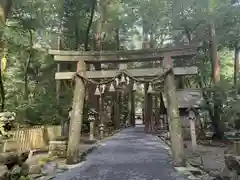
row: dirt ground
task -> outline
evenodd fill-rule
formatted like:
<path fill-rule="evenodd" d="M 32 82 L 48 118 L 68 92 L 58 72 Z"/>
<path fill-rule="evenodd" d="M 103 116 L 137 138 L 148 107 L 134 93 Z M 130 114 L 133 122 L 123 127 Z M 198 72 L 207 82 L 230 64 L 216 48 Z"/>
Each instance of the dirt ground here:
<path fill-rule="evenodd" d="M 228 144 L 219 142 L 203 141 L 198 141 L 198 144 L 195 152 L 193 152 L 191 141 L 192 140 L 186 141 L 185 139 L 184 143 L 185 151 L 185 155 L 187 159 L 188 162 L 193 166 L 201 169 L 208 173 L 212 176 L 221 175 L 226 175 L 230 172 L 226 170 L 225 165 L 224 158 L 224 154 L 228 153 L 229 154 L 233 154 L 233 145 L 229 143 Z M 170 141 L 165 139 L 167 137 L 166 136 L 163 132 L 162 134 L 158 136 L 163 140 L 169 145 L 170 145 Z"/>
<path fill-rule="evenodd" d="M 200 166 L 205 169 L 203 170 L 209 171 L 214 174 L 222 174 L 225 166 L 224 159 L 224 152 L 229 150 L 233 147 L 231 145 L 227 145 L 223 146 L 222 144 L 212 146 L 210 145 L 204 145 L 198 144 L 198 146 L 196 152 L 193 152 L 192 149 L 191 141 L 185 141 L 185 153 L 187 158 L 190 163 L 194 165 Z"/>

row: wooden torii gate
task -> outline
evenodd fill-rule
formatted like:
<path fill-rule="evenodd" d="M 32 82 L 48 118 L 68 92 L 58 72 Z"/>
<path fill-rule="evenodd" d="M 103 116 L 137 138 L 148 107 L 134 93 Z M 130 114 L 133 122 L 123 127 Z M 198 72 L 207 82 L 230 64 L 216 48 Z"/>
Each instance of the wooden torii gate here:
<path fill-rule="evenodd" d="M 120 76 L 128 76 L 133 81 L 138 81 L 144 83 L 148 86 L 151 86 L 157 80 L 161 78 L 164 80 L 166 95 L 168 103 L 167 111 L 169 118 L 169 126 L 172 145 L 172 152 L 175 164 L 180 165 L 184 164 L 183 140 L 181 134 L 181 125 L 179 117 L 178 106 L 176 102 L 174 75 L 177 76 L 194 75 L 198 73 L 198 69 L 196 66 L 184 67 L 173 67 L 173 60 L 178 59 L 192 57 L 196 55 L 198 46 L 192 45 L 187 46 L 169 48 L 155 49 L 130 50 L 110 51 L 71 51 L 49 50 L 49 54 L 54 55 L 54 59 L 57 63 L 66 62 L 76 62 L 77 67 L 75 72 L 56 72 L 55 77 L 56 80 L 69 80 L 74 78 L 75 82 L 75 87 L 73 101 L 73 109 L 70 124 L 69 138 L 67 156 L 67 162 L 70 164 L 76 163 L 79 146 L 74 142 L 78 141 L 79 143 L 82 123 L 85 92 L 85 82 L 102 79 L 108 79 L 106 82 L 110 83 Z M 138 69 L 127 69 L 127 63 L 132 62 L 149 62 L 158 61 L 162 60 L 161 67 Z M 90 64 L 98 64 L 104 64 L 109 63 L 118 64 L 122 64 L 120 69 L 108 70 L 87 70 L 86 66 Z M 147 94 L 145 94 L 145 103 L 147 100 Z M 146 118 L 145 122 L 149 120 Z"/>

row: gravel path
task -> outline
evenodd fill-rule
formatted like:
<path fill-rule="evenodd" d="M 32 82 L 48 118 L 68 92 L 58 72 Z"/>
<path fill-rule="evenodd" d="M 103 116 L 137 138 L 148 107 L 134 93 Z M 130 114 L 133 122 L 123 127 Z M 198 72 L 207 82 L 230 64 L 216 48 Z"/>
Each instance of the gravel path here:
<path fill-rule="evenodd" d="M 65 173 L 56 177 L 55 180 L 185 180 L 185 178 L 178 176 L 171 164 L 171 160 L 165 147 L 164 143 L 162 142 L 156 137 L 152 135 L 146 134 L 143 131 L 143 127 L 139 127 L 133 128 L 126 129 L 118 133 L 101 144 L 99 148 L 95 150 L 89 155 L 88 155 L 86 163 L 80 167 L 72 169 Z"/>

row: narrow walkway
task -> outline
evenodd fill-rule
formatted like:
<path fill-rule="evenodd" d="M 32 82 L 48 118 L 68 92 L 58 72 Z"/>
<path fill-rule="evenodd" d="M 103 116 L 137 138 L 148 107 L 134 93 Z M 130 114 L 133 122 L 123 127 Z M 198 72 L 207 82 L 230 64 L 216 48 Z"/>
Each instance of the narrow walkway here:
<path fill-rule="evenodd" d="M 165 146 L 157 137 L 144 133 L 143 127 L 139 127 L 133 128 L 126 129 L 115 135 L 109 139 L 98 148 L 89 155 L 85 164 L 81 167 L 73 169 L 55 178 L 57 180 L 185 180 L 185 178 L 178 176 L 171 164 L 171 159 L 168 154 L 168 151 L 163 147 Z"/>

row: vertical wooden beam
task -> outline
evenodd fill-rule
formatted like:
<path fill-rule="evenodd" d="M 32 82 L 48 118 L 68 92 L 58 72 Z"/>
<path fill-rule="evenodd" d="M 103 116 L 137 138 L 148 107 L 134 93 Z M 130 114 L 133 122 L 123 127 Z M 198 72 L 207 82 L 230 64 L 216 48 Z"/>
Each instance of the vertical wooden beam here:
<path fill-rule="evenodd" d="M 123 91 L 121 92 L 120 93 L 120 101 L 119 103 L 121 108 L 120 109 L 120 117 L 123 117 L 125 116 L 125 111 L 124 107 L 125 108 L 123 104 L 129 103 L 128 102 L 128 100 L 126 96 L 125 97 L 125 92 Z M 124 70 L 127 69 L 127 65 L 126 63 L 124 64 L 119 64 L 119 68 L 120 70 Z M 126 119 L 122 119 L 120 118 L 120 123 L 122 123 L 121 120 L 124 122 L 126 121 Z M 128 123 L 129 121 L 129 119 L 127 119 Z M 124 116 L 122 116 L 123 114 Z"/>
<path fill-rule="evenodd" d="M 146 119 L 148 123 L 147 132 L 151 132 L 152 130 L 152 120 L 153 116 L 152 118 L 153 110 L 153 101 L 152 94 L 147 93 L 147 110 Z"/>
<path fill-rule="evenodd" d="M 148 83 L 145 83 L 144 86 L 144 120 L 145 128 L 145 132 L 147 132 L 149 127 L 148 128 L 149 124 L 147 117 L 147 108 L 148 94 L 147 95 L 148 85 L 149 87 Z"/>
<path fill-rule="evenodd" d="M 235 51 L 234 55 L 235 53 L 234 58 L 234 85 L 237 85 L 239 73 L 240 65 L 239 67 L 240 59 L 240 47 L 238 47 L 238 43 L 236 46 L 235 44 L 235 48 L 234 53 Z"/>
<path fill-rule="evenodd" d="M 144 114 L 145 128 L 145 132 L 150 132 L 151 130 L 151 125 L 152 111 L 153 113 L 152 108 L 153 108 L 152 104 L 153 106 L 152 101 L 153 103 L 152 99 L 152 95 L 147 92 L 148 90 L 149 85 L 147 82 L 144 87 L 144 92 L 145 90 L 144 95 L 145 93 L 144 98 L 145 98 L 144 101 Z"/>
<path fill-rule="evenodd" d="M 114 117 L 115 127 L 116 129 L 120 129 L 120 96 L 121 96 L 119 91 L 118 90 L 114 93 L 117 93 L 115 94 L 114 109 Z"/>
<path fill-rule="evenodd" d="M 142 120 L 144 125 L 145 123 L 145 114 L 144 116 L 145 112 L 144 107 L 145 103 L 144 102 L 142 109 Z"/>
<path fill-rule="evenodd" d="M 100 116 L 99 112 L 100 112 L 99 100 L 99 96 L 95 95 L 94 101 L 96 109 L 96 112 L 98 112 L 98 115 L 95 122 L 95 137 L 99 137 L 99 128 L 100 120 Z M 96 85 L 95 87 L 97 87 Z"/>
<path fill-rule="evenodd" d="M 56 80 L 56 97 L 57 105 L 57 109 L 59 116 L 61 113 L 60 101 L 61 85 L 61 80 Z M 57 46 L 58 50 L 61 50 L 62 48 L 61 34 L 59 34 L 57 38 Z M 65 134 L 64 127 L 64 120 L 61 120 L 61 135 L 64 136 L 68 136 L 68 134 Z M 57 72 L 60 72 L 61 68 L 59 61 L 57 64 Z M 69 130 L 69 127 L 68 128 Z"/>
<path fill-rule="evenodd" d="M 173 71 L 171 70 L 165 77 L 165 81 L 164 88 L 166 96 L 167 102 L 167 111 L 169 124 L 171 147 L 174 163 L 177 166 L 184 166 L 185 164 L 184 150 L 182 134 L 182 127 L 180 119 L 179 111 L 178 106 L 176 94 L 176 90 Z M 170 55 L 166 55 L 164 58 L 163 62 L 163 66 L 167 68 L 173 66 L 172 61 L 172 59 Z"/>
<path fill-rule="evenodd" d="M 100 120 L 99 129 L 100 135 L 100 139 L 103 139 L 104 135 L 104 119 L 103 115 L 104 111 L 103 96 L 102 92 L 101 95 L 99 97 L 99 116 Z"/>
<path fill-rule="evenodd" d="M 75 80 L 75 86 L 73 98 L 72 111 L 71 115 L 70 124 L 69 139 L 67 153 L 67 164 L 74 164 L 78 163 L 80 137 L 81 135 L 81 131 L 83 116 L 84 101 L 85 95 L 85 85 L 82 78 L 76 77 Z M 79 61 L 77 65 L 77 71 L 80 75 L 84 76 L 86 71 L 86 65 L 84 61 Z"/>
<path fill-rule="evenodd" d="M 153 132 L 155 128 L 155 124 L 156 114 L 156 101 L 155 103 L 156 99 L 156 96 L 154 95 L 152 95 L 152 107 L 151 118 L 151 122 L 150 131 L 152 131 Z"/>
<path fill-rule="evenodd" d="M 110 119 L 113 125 L 115 131 L 116 127 L 116 123 L 114 118 L 115 108 L 115 103 L 116 99 L 115 95 L 116 97 L 115 91 L 112 96 L 112 106 L 110 108 Z"/>
<path fill-rule="evenodd" d="M 61 81 L 60 80 L 56 80 L 56 97 L 58 107 L 60 103 L 60 93 Z M 57 63 L 57 72 L 60 72 L 60 63 Z"/>
<path fill-rule="evenodd" d="M 120 117 L 122 117 L 121 120 L 121 124 L 122 124 L 126 123 L 127 119 L 126 119 L 128 114 L 125 114 L 128 112 L 126 111 L 128 108 L 128 106 L 127 107 L 124 105 L 128 105 L 128 104 L 128 100 L 126 95 L 124 91 L 121 91 L 120 108 L 121 106 L 120 111 Z"/>
<path fill-rule="evenodd" d="M 150 130 L 153 131 L 154 131 L 156 127 L 155 128 L 157 117 L 157 96 L 156 95 L 152 95 L 152 106 L 151 121 L 151 126 Z"/>
<path fill-rule="evenodd" d="M 154 118 L 155 124 L 158 128 L 159 125 L 160 113 L 159 98 L 159 94 L 158 94 L 156 95 L 155 96 L 155 102 L 154 100 L 155 108 L 155 117 Z"/>
<path fill-rule="evenodd" d="M 135 92 L 136 91 L 132 90 L 131 106 L 132 106 L 131 110 L 133 111 L 131 113 L 132 117 L 132 123 L 131 124 L 134 128 L 135 126 Z"/>
<path fill-rule="evenodd" d="M 162 93 L 160 93 L 159 98 L 160 104 L 159 102 L 160 106 L 159 109 L 160 123 L 160 127 L 163 128 L 161 129 L 166 128 L 167 123 L 165 121 L 165 114 L 166 116 L 164 101 L 163 102 L 163 97 Z"/>
<path fill-rule="evenodd" d="M 61 84 L 61 80 L 56 80 L 56 98 L 57 110 L 59 116 L 61 113 L 60 100 Z M 61 135 L 63 136 L 67 136 L 69 135 L 65 133 L 67 132 L 64 130 L 64 120 L 61 120 Z M 60 63 L 57 63 L 57 72 L 60 72 Z"/>
<path fill-rule="evenodd" d="M 57 105 L 59 105 L 60 94 L 61 82 L 60 80 L 56 80 L 56 93 Z M 59 34 L 57 38 L 57 49 L 60 50 L 62 49 L 62 45 L 61 34 Z M 58 61 L 57 66 L 57 72 L 60 72 L 60 64 Z M 60 28 L 62 28 L 61 26 Z"/>
<path fill-rule="evenodd" d="M 128 98 L 128 124 L 130 125 L 131 124 L 132 126 L 132 120 L 133 122 L 132 117 L 132 107 L 133 109 L 132 104 L 132 98 L 133 94 L 132 87 L 133 89 L 133 84 L 131 81 L 130 84 L 128 95 L 129 93 Z"/>

